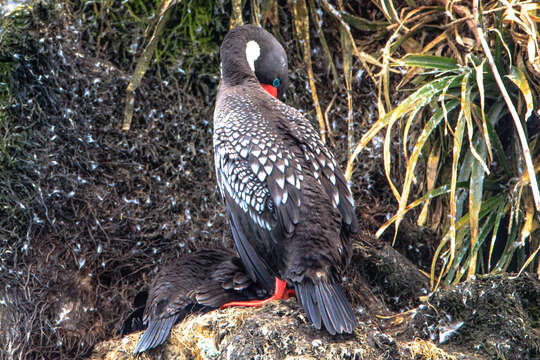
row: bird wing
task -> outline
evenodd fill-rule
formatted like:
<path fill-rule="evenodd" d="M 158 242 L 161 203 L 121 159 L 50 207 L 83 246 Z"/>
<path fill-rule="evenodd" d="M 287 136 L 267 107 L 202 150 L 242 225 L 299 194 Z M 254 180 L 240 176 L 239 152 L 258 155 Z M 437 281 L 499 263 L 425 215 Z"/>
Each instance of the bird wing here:
<path fill-rule="evenodd" d="M 161 278 L 154 282 L 151 288 L 144 313 L 144 321 L 147 325 L 147 328 L 139 340 L 133 354 L 138 354 L 158 346 L 166 340 L 174 324 L 178 321 L 182 319 L 193 309 L 195 301 L 184 295 L 185 289 L 175 289 L 174 284 Z"/>
<path fill-rule="evenodd" d="M 280 124 L 282 131 L 294 139 L 302 151 L 307 163 L 311 164 L 314 178 L 321 183 L 327 195 L 331 200 L 334 207 L 338 209 L 341 215 L 343 227 L 350 233 L 358 233 L 358 224 L 354 208 L 354 201 L 351 190 L 342 170 L 336 163 L 334 156 L 322 142 L 318 133 L 304 116 L 298 110 L 283 103 L 279 103 Z"/>
<path fill-rule="evenodd" d="M 220 263 L 213 271 L 209 279 L 199 286 L 195 291 L 196 300 L 199 304 L 217 308 L 229 302 L 238 301 L 246 301 L 258 299 L 262 297 L 267 297 L 268 295 L 264 289 L 260 288 L 258 283 L 254 283 L 248 275 L 240 258 L 234 257 Z"/>
<path fill-rule="evenodd" d="M 225 249 L 200 249 L 193 253 L 187 254 L 163 267 L 159 272 L 151 284 L 144 312 L 144 322 L 147 326 L 136 347 L 135 354 L 140 353 L 152 348 L 156 347 L 165 341 L 173 325 L 177 322 L 182 320 L 185 316 L 193 311 L 207 311 L 220 305 L 207 304 L 198 301 L 197 292 L 200 287 L 207 287 L 214 290 L 217 298 L 211 298 L 212 302 L 219 302 L 219 296 L 228 295 L 226 290 L 214 280 L 214 272 L 228 274 L 222 269 L 237 258 L 233 251 Z M 242 268 L 231 267 L 241 272 Z"/>
<path fill-rule="evenodd" d="M 283 241 L 292 235 L 300 216 L 301 199 L 302 167 L 295 155 L 277 138 L 272 137 L 273 132 L 264 126 L 270 126 L 256 109 L 248 103 L 243 108 L 230 105 L 215 114 L 214 145 L 216 172 L 220 190 L 225 202 L 236 247 L 250 277 L 262 284 L 264 288 L 270 291 L 274 286 L 275 270 L 269 264 L 276 264 L 275 258 Z"/>
<path fill-rule="evenodd" d="M 274 288 L 273 278 L 277 269 L 272 269 L 269 264 L 275 266 L 278 254 L 283 253 L 284 245 L 294 232 L 300 218 L 302 183 L 307 171 L 313 171 L 313 177 L 319 181 L 334 207 L 341 213 L 343 227 L 347 233 L 357 233 L 358 226 L 351 191 L 341 169 L 337 165 L 333 156 L 320 139 L 319 135 L 304 116 L 295 109 L 276 100 L 269 103 L 257 103 L 244 94 L 244 102 L 236 104 L 234 100 L 222 102 L 214 117 L 214 144 L 216 172 L 221 192 L 225 202 L 236 247 L 250 277 L 259 282 L 268 290 Z"/>

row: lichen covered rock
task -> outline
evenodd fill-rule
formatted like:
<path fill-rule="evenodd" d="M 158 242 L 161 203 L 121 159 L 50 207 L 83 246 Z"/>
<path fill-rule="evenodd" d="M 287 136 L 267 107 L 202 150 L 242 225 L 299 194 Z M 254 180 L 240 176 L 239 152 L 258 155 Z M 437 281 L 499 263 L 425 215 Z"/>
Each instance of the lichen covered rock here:
<path fill-rule="evenodd" d="M 429 339 L 442 344 L 449 343 L 463 346 L 471 351 L 486 354 L 491 358 L 514 359 L 540 359 L 540 281 L 530 274 L 525 274 L 517 278 L 512 278 L 507 275 L 486 276 L 464 282 L 433 293 L 425 305 L 420 306 L 408 323 L 409 329 L 409 336 Z"/>
<path fill-rule="evenodd" d="M 251 359 L 270 360 L 285 359 L 290 360 L 307 359 L 466 359 L 471 357 L 457 352 L 448 353 L 430 341 L 417 340 L 413 341 L 398 341 L 393 336 L 383 333 L 374 322 L 362 322 L 353 335 L 331 336 L 326 331 L 313 329 L 295 299 L 280 302 L 272 302 L 261 308 L 233 308 L 218 310 L 202 315 L 192 315 L 173 328 L 170 338 L 160 347 L 142 354 L 140 359 L 203 359 L 208 360 Z M 132 353 L 141 334 L 140 331 L 120 339 L 115 339 L 97 345 L 91 359 L 132 359 Z"/>

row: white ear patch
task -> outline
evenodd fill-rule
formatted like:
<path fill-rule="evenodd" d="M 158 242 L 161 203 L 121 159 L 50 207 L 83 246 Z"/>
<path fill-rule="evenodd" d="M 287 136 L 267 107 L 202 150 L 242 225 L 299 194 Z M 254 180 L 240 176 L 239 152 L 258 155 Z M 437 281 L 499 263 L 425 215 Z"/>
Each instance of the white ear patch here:
<path fill-rule="evenodd" d="M 253 40 L 250 40 L 246 45 L 246 57 L 249 65 L 253 72 L 255 72 L 255 64 L 254 66 L 255 61 L 259 58 L 260 54 L 260 48 L 257 42 Z"/>

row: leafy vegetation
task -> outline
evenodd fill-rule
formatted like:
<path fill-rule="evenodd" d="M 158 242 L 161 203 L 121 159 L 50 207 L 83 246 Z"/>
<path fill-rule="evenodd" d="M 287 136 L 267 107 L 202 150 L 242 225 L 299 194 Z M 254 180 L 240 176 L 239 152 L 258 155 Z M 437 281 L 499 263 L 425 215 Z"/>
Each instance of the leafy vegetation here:
<path fill-rule="evenodd" d="M 499 273 L 512 267 L 516 271 L 527 270 L 540 273 L 538 265 L 540 196 L 535 174 L 540 168 L 540 152 L 538 140 L 537 94 L 540 77 L 540 55 L 537 26 L 539 5 L 528 1 L 500 2 L 467 2 L 456 5 L 441 1 L 443 6 L 403 7 L 397 12 L 392 1 L 379 4 L 393 30 L 379 59 L 379 119 L 358 143 L 347 168 L 350 176 L 354 159 L 368 142 L 381 130 L 386 129 L 384 144 L 384 167 L 388 182 L 399 205 L 396 214 L 378 230 L 378 236 L 394 223 L 396 232 L 406 213 L 422 205 L 421 211 L 417 212 L 417 224 L 437 230 L 441 236 L 431 268 L 432 285 L 436 287 L 441 279 L 448 284 L 479 273 Z M 412 87 L 412 93 L 395 106 L 389 101 L 392 88 L 388 79 L 397 68 L 404 74 L 397 88 Z M 396 141 L 392 129 L 399 125 L 399 141 L 402 146 L 401 160 L 405 173 L 392 173 L 392 142 Z M 409 201 L 414 190 L 421 196 L 414 201 Z"/>

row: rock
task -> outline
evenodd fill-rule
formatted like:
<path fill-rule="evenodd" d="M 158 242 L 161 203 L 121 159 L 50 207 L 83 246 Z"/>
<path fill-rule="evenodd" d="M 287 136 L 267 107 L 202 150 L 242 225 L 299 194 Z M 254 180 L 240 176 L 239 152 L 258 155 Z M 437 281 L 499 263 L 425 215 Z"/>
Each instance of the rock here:
<path fill-rule="evenodd" d="M 173 328 L 171 335 L 164 345 L 141 355 L 139 359 L 172 359 L 231 360 L 235 359 L 274 360 L 366 359 L 468 359 L 466 355 L 454 352 L 448 353 L 429 341 L 422 340 L 408 341 L 397 341 L 393 336 L 387 335 L 378 330 L 378 326 L 372 322 L 361 323 L 353 335 L 331 337 L 326 331 L 313 329 L 294 298 L 285 301 L 269 303 L 261 308 L 231 308 L 200 315 L 192 315 Z M 110 340 L 97 345 L 91 359 L 133 359 L 132 353 L 141 333 L 137 332 L 120 339 Z"/>
<path fill-rule="evenodd" d="M 427 303 L 419 307 L 407 323 L 409 337 L 416 337 L 433 340 L 441 344 L 450 343 L 454 345 L 462 345 L 470 351 L 487 354 L 489 358 L 508 359 L 540 359 L 540 313 L 539 308 L 540 300 L 540 281 L 531 274 L 524 274 L 517 278 L 506 275 L 483 276 L 436 291 L 429 298 Z"/>

